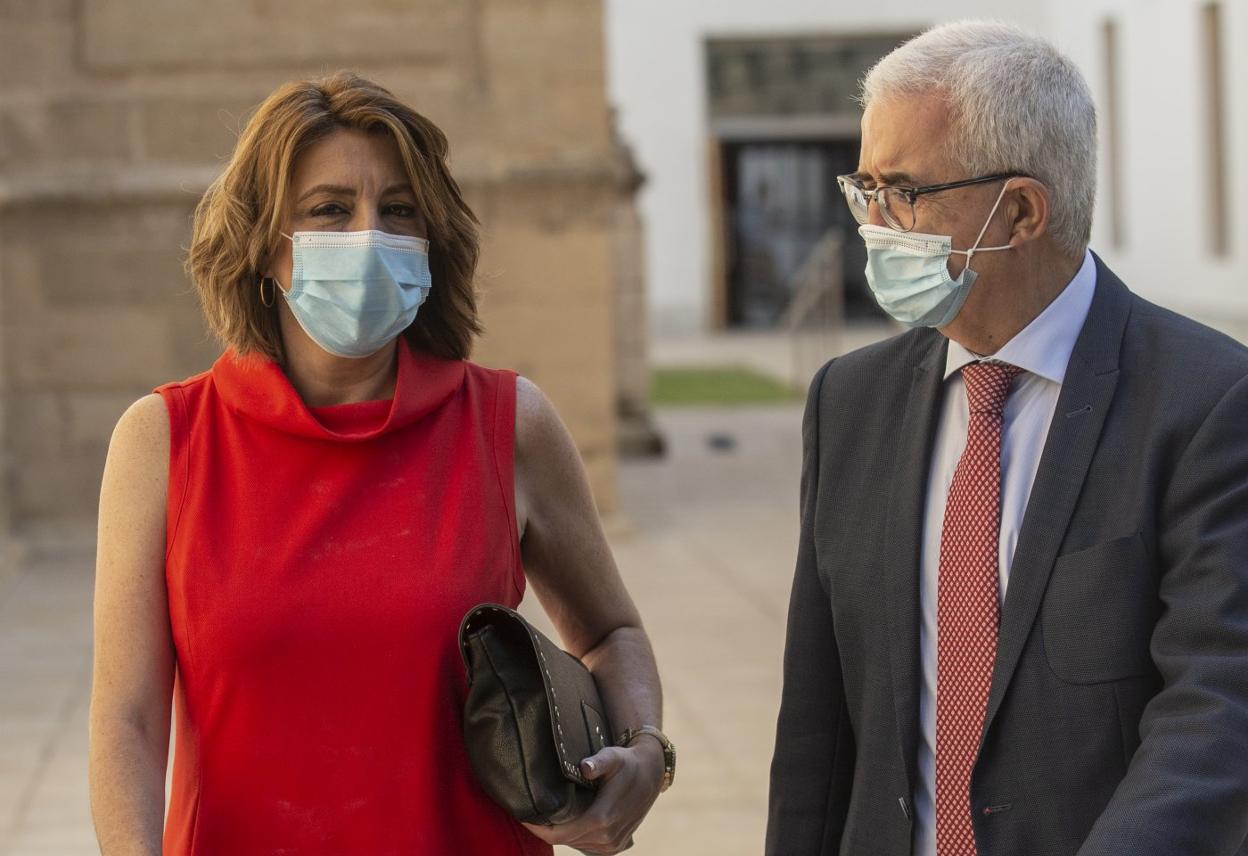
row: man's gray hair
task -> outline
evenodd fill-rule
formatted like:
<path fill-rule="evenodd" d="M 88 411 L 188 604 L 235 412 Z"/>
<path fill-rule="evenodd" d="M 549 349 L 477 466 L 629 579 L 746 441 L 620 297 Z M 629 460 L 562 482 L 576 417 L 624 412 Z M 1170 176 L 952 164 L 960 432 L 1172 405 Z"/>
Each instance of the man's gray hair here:
<path fill-rule="evenodd" d="M 1065 253 L 1081 255 L 1089 240 L 1095 198 L 1097 149 L 1095 108 L 1087 83 L 1076 66 L 1047 41 L 1009 24 L 985 21 L 963 21 L 935 27 L 895 49 L 876 64 L 863 79 L 860 100 L 863 106 L 895 96 L 933 95 L 946 97 L 951 109 L 951 126 L 946 144 L 950 158 L 972 177 L 1010 171 L 1031 176 L 1044 184 L 1051 193 L 1050 233 Z"/>

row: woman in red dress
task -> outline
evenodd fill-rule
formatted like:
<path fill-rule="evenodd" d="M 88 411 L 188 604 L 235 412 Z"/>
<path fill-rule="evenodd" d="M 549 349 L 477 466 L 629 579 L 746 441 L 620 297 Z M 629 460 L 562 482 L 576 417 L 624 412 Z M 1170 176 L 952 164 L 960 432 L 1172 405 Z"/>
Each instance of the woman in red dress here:
<path fill-rule="evenodd" d="M 660 725 L 660 687 L 649 642 L 608 550 L 576 449 L 546 397 L 528 380 L 466 361 L 478 325 L 473 287 L 477 224 L 446 167 L 447 141 L 434 125 L 370 81 L 343 74 L 282 87 L 258 107 L 227 166 L 198 207 L 188 265 L 210 326 L 227 347 L 210 371 L 158 389 L 129 408 L 113 433 L 102 485 L 97 569 L 94 679 L 90 720 L 90 787 L 97 836 L 105 854 L 518 854 L 549 854 L 552 842 L 604 854 L 622 849 L 658 794 L 665 774 L 661 739 L 638 739 L 586 759 L 583 770 L 602 784 L 591 812 L 559 828 L 525 827 L 486 798 L 468 766 L 459 723 L 466 689 L 455 638 L 459 619 L 477 602 L 517 605 L 529 581 L 566 644 L 596 675 L 613 724 L 620 729 Z M 163 817 L 171 709 L 177 721 L 168 819 Z"/>

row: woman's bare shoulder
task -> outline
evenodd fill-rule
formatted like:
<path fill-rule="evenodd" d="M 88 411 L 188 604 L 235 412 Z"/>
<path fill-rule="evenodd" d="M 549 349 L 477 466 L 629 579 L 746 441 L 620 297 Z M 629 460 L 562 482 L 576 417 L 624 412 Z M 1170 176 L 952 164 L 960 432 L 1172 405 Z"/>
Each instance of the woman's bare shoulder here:
<path fill-rule="evenodd" d="M 170 424 L 168 410 L 162 396 L 156 393 L 150 393 L 133 402 L 122 414 L 113 432 L 113 443 L 120 441 L 128 443 L 138 441 L 145 445 L 155 442 L 162 442 L 168 448 Z"/>
<path fill-rule="evenodd" d="M 560 435 L 567 432 L 550 399 L 534 382 L 519 374 L 516 378 L 516 456 L 548 450 L 561 439 Z"/>
<path fill-rule="evenodd" d="M 170 447 L 170 421 L 165 402 L 159 394 L 153 393 L 140 398 L 129 406 L 119 419 L 113 431 L 108 453 L 109 465 L 122 470 L 131 476 L 145 475 L 158 476 L 163 481 L 166 477 Z"/>

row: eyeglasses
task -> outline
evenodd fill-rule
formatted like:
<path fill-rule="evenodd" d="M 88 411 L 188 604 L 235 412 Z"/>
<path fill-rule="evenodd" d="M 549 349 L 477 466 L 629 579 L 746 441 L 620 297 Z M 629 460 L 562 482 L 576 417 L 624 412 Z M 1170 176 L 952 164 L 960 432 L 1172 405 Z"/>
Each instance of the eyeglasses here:
<path fill-rule="evenodd" d="M 861 225 L 867 223 L 869 218 L 869 206 L 872 201 L 876 203 L 885 222 L 894 230 L 908 232 L 914 228 L 916 220 L 915 203 L 919 196 L 984 183 L 1016 177 L 1018 173 L 1000 173 L 955 182 L 919 187 L 908 187 L 884 185 L 869 189 L 854 175 L 838 176 L 837 181 L 855 219 Z"/>

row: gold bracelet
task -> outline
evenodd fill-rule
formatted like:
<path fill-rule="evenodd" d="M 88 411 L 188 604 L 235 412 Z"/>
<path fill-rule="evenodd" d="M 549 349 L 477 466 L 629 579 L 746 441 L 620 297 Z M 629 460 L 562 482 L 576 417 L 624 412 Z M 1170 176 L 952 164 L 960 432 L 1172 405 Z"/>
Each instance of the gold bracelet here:
<path fill-rule="evenodd" d="M 618 740 L 618 745 L 622 747 L 628 747 L 638 736 L 647 735 L 654 737 L 662 745 L 664 760 L 664 774 L 660 792 L 664 792 L 673 784 L 675 775 L 676 753 L 675 747 L 668 737 L 659 729 L 650 725 L 642 725 L 637 727 L 626 729 Z"/>

